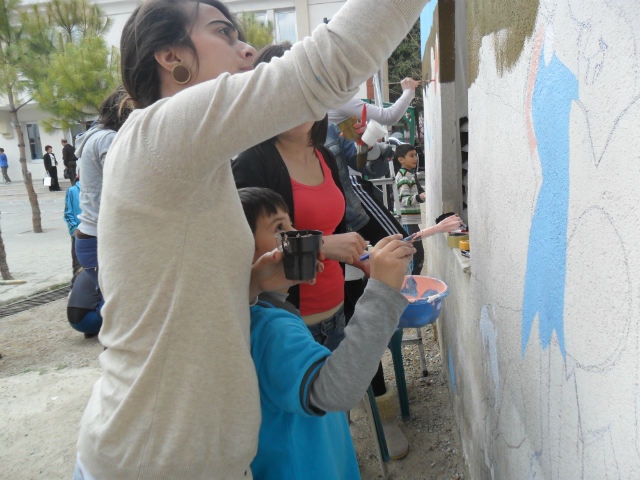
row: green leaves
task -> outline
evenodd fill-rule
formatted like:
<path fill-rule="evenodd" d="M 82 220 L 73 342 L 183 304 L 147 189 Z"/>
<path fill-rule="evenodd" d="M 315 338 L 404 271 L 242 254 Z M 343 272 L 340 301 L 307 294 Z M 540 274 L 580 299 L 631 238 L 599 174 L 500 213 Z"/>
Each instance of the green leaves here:
<path fill-rule="evenodd" d="M 99 106 L 109 93 L 114 90 L 120 81 L 119 68 L 119 55 L 115 48 L 108 48 L 103 38 L 95 36 L 86 36 L 75 42 L 65 44 L 63 49 L 57 51 L 51 55 L 49 65 L 39 84 L 34 96 L 42 109 L 50 113 L 56 117 L 42 122 L 42 127 L 49 133 L 58 129 L 71 129 L 78 124 L 84 124 L 88 119 L 97 114 Z"/>
<path fill-rule="evenodd" d="M 244 12 L 239 15 L 238 19 L 241 29 L 245 35 L 247 43 L 254 47 L 257 51 L 273 42 L 273 36 L 274 28 L 273 23 L 268 21 L 264 23 L 258 19 L 256 17 L 253 13 Z"/>
<path fill-rule="evenodd" d="M 420 36 L 420 23 L 418 21 L 390 57 L 388 61 L 388 74 L 390 83 L 399 82 L 405 78 L 410 77 L 416 80 L 422 79 L 422 66 Z M 423 108 L 422 87 L 416 88 L 416 97 L 413 104 L 416 108 L 416 115 L 422 115 Z M 393 102 L 401 96 L 402 92 L 402 87 L 398 84 L 394 85 L 390 85 L 389 90 L 390 101 Z"/>
<path fill-rule="evenodd" d="M 53 117 L 41 123 L 45 131 L 74 128 L 77 124 L 83 124 L 96 114 L 101 103 L 119 82 L 119 53 L 113 48 L 107 47 L 103 37 L 113 23 L 96 4 L 91 4 L 86 0 L 51 0 L 47 3 L 31 5 L 27 10 L 22 9 L 20 0 L 0 0 L 0 92 L 6 93 L 9 89 L 22 99 L 16 107 L 18 109 L 31 98 L 37 100 L 40 108 L 50 113 Z"/>

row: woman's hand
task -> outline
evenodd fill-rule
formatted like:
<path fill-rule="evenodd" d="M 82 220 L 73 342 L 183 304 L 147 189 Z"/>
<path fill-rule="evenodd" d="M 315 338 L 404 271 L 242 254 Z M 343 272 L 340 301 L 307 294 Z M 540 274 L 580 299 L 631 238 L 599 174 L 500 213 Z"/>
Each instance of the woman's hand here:
<path fill-rule="evenodd" d="M 420 83 L 416 81 L 411 78 L 404 78 L 400 83 L 403 90 L 410 90 L 415 91 L 415 90 L 419 84 Z"/>
<path fill-rule="evenodd" d="M 256 261 L 252 266 L 250 284 L 249 300 L 253 299 L 262 292 L 287 289 L 296 284 L 306 283 L 311 285 L 315 284 L 315 279 L 304 281 L 294 281 L 286 279 L 282 261 L 283 253 L 276 249 L 261 256 Z M 321 273 L 325 267 L 321 262 L 325 259 L 324 254 L 320 251 L 318 258 L 317 271 Z"/>
<path fill-rule="evenodd" d="M 353 265 L 359 260 L 367 246 L 366 241 L 355 231 L 350 233 L 330 235 L 323 238 L 323 244 L 322 251 L 325 255 L 327 259 L 334 260 Z"/>
<path fill-rule="evenodd" d="M 441 221 L 436 226 L 441 233 L 445 233 L 453 231 L 458 229 L 462 226 L 462 222 L 456 214 L 452 216 L 448 217 Z"/>
<path fill-rule="evenodd" d="M 421 193 L 419 197 L 421 201 L 423 201 L 424 203 L 426 196 L 426 194 L 425 193 Z"/>

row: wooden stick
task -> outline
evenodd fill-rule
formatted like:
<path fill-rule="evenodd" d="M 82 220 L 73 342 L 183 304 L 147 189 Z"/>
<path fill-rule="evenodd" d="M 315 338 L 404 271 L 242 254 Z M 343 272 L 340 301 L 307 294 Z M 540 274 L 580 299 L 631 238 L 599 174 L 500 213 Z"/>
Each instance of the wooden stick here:
<path fill-rule="evenodd" d="M 417 83 L 421 84 L 427 82 L 425 83 L 429 83 L 433 81 L 434 80 L 422 80 L 417 82 Z M 401 84 L 401 82 L 392 82 L 388 84 L 390 85 L 394 85 Z"/>

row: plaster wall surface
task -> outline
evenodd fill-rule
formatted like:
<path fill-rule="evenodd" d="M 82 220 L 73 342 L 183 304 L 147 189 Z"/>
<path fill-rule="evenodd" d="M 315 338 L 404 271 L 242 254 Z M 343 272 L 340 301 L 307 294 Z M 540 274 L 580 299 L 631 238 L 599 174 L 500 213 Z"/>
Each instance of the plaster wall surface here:
<path fill-rule="evenodd" d="M 471 250 L 471 274 L 466 274 L 442 235 L 429 238 L 425 245 L 427 274 L 448 282 L 452 294 L 445 300 L 438 324 L 442 357 L 450 374 L 451 397 L 472 479 L 631 479 L 640 477 L 639 399 L 640 351 L 638 320 L 640 316 L 640 282 L 633 273 L 640 267 L 636 236 L 640 229 L 640 136 L 640 10 L 634 2 L 541 0 L 534 17 L 513 20 L 514 11 L 494 20 L 498 30 L 473 23 L 486 17 L 482 2 L 468 1 L 475 9 L 467 18 L 469 31 L 486 31 L 469 43 L 469 58 L 478 64 L 468 91 L 469 142 L 468 207 Z M 451 141 L 451 99 L 460 95 L 453 83 L 440 83 L 438 78 L 425 93 L 426 222 L 429 226 L 446 208 L 447 187 L 446 143 Z M 424 52 L 428 65 L 434 65 L 438 40 Z M 518 56 L 513 49 L 522 42 Z"/>

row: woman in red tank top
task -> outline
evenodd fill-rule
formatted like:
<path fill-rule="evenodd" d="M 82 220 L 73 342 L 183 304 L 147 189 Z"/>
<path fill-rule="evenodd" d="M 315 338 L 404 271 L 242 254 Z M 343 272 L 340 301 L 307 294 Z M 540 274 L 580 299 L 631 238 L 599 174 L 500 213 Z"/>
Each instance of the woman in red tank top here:
<path fill-rule="evenodd" d="M 360 262 L 360 258 L 367 244 L 358 233 L 346 233 L 345 210 L 346 205 L 334 156 L 324 147 L 328 125 L 327 117 L 317 122 L 307 122 L 240 154 L 233 164 L 233 171 L 237 187 L 265 187 L 276 191 L 282 195 L 289 208 L 295 228 L 319 230 L 323 232 L 323 251 L 326 257 L 324 271 L 318 274 L 315 285 L 302 285 L 291 288 L 289 300 L 299 309 L 304 321 L 317 341 L 333 351 L 344 337 L 344 271 L 340 263 L 347 263 L 368 270 L 368 262 Z M 274 45 L 263 50 L 254 64 L 270 61 L 275 56 L 282 56 L 287 48 L 282 45 Z"/>

